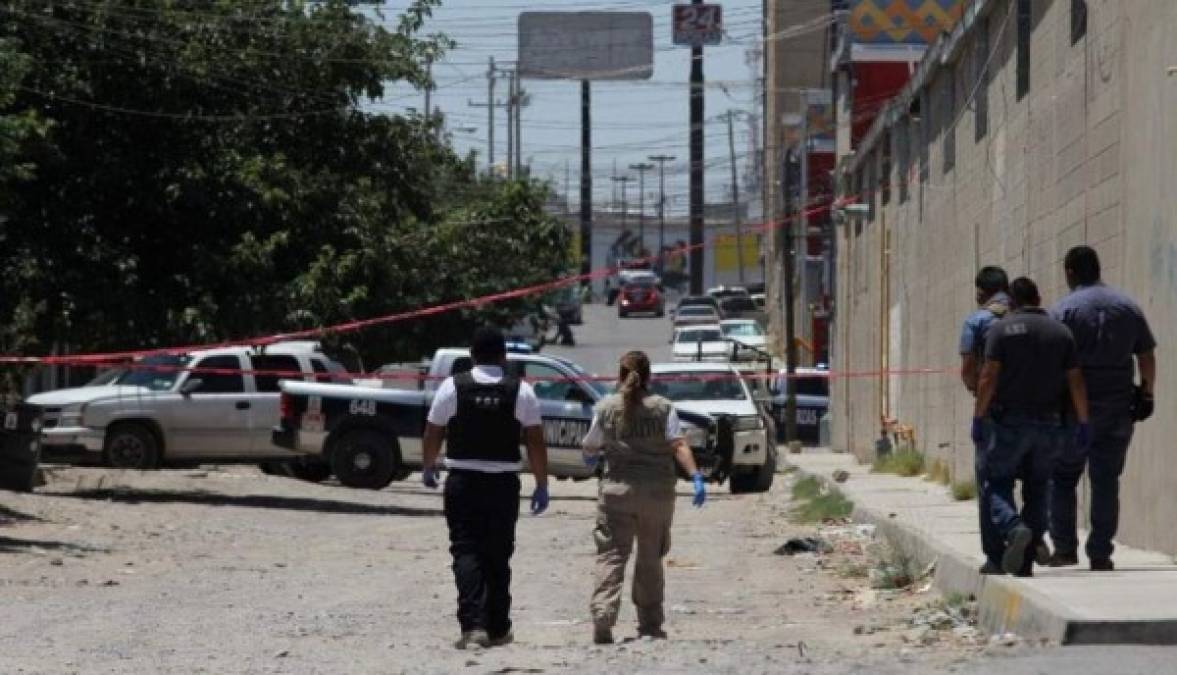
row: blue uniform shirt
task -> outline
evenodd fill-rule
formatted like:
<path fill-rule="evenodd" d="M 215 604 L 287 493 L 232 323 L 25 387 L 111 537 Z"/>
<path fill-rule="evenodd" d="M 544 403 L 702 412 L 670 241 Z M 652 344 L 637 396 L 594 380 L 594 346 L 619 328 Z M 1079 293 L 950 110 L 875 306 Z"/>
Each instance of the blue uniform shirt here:
<path fill-rule="evenodd" d="M 1154 350 L 1156 343 L 1143 313 L 1137 304 L 1124 293 L 1101 283 L 1079 287 L 1056 303 L 1050 310 L 1051 316 L 1069 326 L 1076 342 L 1080 365 L 1083 371 L 1089 400 L 1095 405 L 1108 406 L 1128 406 L 1132 399 L 1135 369 L 1133 356 Z"/>
<path fill-rule="evenodd" d="M 982 364 L 988 330 L 990 326 L 1008 311 L 1012 303 L 1008 295 L 1003 292 L 998 292 L 989 299 L 985 306 L 975 311 L 966 318 L 962 327 L 959 352 L 962 356 L 972 354 L 976 356 L 978 370 Z M 990 307 L 1002 307 L 1000 315 Z"/>

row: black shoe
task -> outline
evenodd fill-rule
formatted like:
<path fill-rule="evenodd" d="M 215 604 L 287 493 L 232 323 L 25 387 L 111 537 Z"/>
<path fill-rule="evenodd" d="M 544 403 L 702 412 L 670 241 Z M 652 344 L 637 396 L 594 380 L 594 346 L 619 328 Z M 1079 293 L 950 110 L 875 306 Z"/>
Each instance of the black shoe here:
<path fill-rule="evenodd" d="M 1071 553 L 1072 554 L 1063 553 L 1056 551 L 1050 558 L 1046 565 L 1050 567 L 1066 567 L 1078 565 L 1078 559 L 1077 554 Z"/>
<path fill-rule="evenodd" d="M 1104 559 L 1092 559 L 1090 562 L 1090 569 L 1093 571 L 1114 571 L 1115 568 L 1114 563 L 1109 557 Z"/>
<path fill-rule="evenodd" d="M 995 563 L 991 561 L 986 561 L 979 570 L 980 575 L 1004 575 L 1005 573 L 1000 564 Z"/>
<path fill-rule="evenodd" d="M 1044 541 L 1038 541 L 1035 546 L 1035 563 L 1042 566 L 1048 566 L 1053 557 L 1050 547 Z"/>
<path fill-rule="evenodd" d="M 1009 574 L 1017 574 L 1023 571 L 1023 567 L 1026 560 L 1026 554 L 1034 539 L 1033 531 L 1024 525 L 1019 524 L 1012 529 L 1008 538 L 1006 548 L 1002 560 L 1002 569 Z"/>

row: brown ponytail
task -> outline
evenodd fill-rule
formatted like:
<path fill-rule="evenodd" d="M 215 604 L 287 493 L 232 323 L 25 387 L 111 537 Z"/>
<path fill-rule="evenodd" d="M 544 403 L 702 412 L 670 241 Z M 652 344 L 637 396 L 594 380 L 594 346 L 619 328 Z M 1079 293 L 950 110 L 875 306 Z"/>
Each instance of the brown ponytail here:
<path fill-rule="evenodd" d="M 618 391 L 623 397 L 626 411 L 640 405 L 647 392 L 650 375 L 650 364 L 648 356 L 643 351 L 632 351 L 625 354 L 620 361 L 619 383 Z"/>

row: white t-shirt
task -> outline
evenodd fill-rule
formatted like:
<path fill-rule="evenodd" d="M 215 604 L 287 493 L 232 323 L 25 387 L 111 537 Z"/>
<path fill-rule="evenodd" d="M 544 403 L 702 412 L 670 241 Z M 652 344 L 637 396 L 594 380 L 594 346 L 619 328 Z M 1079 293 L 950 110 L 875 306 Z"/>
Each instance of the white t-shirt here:
<path fill-rule="evenodd" d="M 604 445 L 604 439 L 598 415 L 594 415 L 590 428 L 582 441 L 582 447 L 591 452 L 595 452 Z M 668 416 L 665 435 L 666 440 L 673 442 L 683 437 L 681 422 L 673 406 Z"/>
<path fill-rule="evenodd" d="M 445 427 L 457 412 L 457 394 L 453 379 L 451 376 L 445 380 L 437 391 L 427 418 L 429 423 L 438 426 Z M 539 402 L 530 384 L 521 381 L 516 401 L 515 416 L 523 428 L 542 426 L 542 417 Z M 522 461 L 507 462 L 480 460 L 458 460 L 447 457 L 445 461 L 446 468 L 491 473 L 519 472 L 522 468 Z M 473 380 L 483 384 L 492 384 L 500 382 L 504 377 L 503 368 L 495 366 L 476 365 L 472 371 Z"/>

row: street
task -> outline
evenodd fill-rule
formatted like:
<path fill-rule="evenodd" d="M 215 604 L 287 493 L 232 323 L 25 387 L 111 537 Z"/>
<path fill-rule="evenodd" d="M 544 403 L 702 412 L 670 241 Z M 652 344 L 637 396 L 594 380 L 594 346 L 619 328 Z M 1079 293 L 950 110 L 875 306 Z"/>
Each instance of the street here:
<path fill-rule="evenodd" d="M 146 472 L 51 468 L 46 485 L 33 495 L 0 494 L 0 625 L 0 671 L 32 673 L 245 672 L 249 673 L 528 672 L 866 673 L 1109 672 L 1158 672 L 1171 667 L 1172 650 L 1036 650 L 1011 639 L 997 644 L 963 626 L 932 631 L 918 617 L 939 614 L 944 602 L 928 587 L 896 591 L 873 590 L 867 575 L 846 572 L 879 564 L 853 535 L 789 522 L 789 477 L 781 474 L 768 494 L 734 497 L 715 485 L 705 509 L 691 509 L 683 483 L 667 567 L 670 641 L 634 641 L 634 612 L 626 599 L 617 635 L 626 640 L 612 647 L 592 646 L 587 608 L 593 568 L 592 526 L 596 483 L 555 482 L 552 509 L 542 517 L 521 516 L 514 564 L 515 645 L 479 652 L 455 651 L 454 597 L 440 495 L 420 486 L 418 474 L 377 493 L 263 475 L 251 466 Z M 577 335 L 580 347 L 551 349 L 606 374 L 624 349 L 643 348 L 662 358 L 669 322 L 652 319 L 617 320 L 607 309 L 591 307 Z M 787 540 L 817 533 L 836 544 L 839 552 L 825 556 L 773 554 Z"/>

